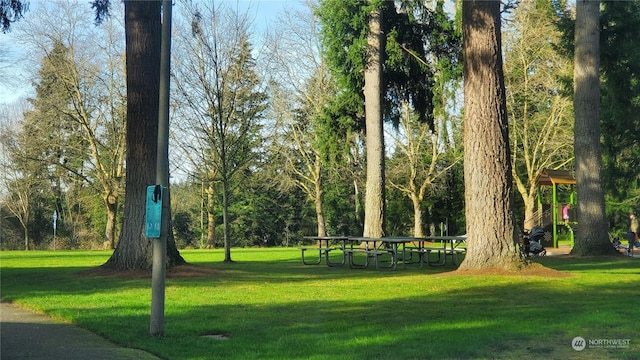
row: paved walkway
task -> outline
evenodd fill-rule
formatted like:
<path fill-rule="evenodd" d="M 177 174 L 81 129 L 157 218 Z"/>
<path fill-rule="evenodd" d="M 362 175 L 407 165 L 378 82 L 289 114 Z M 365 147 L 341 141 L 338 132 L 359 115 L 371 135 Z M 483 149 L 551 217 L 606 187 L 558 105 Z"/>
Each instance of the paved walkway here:
<path fill-rule="evenodd" d="M 0 360 L 49 360 L 53 359 L 72 360 L 158 360 L 159 358 L 140 350 L 120 347 L 89 331 L 74 325 L 57 321 L 47 316 L 28 311 L 7 303 L 0 303 Z"/>
<path fill-rule="evenodd" d="M 554 248 L 550 247 L 546 248 L 547 252 L 547 256 L 565 255 L 569 254 L 571 250 L 571 246 L 562 245 L 557 248 Z M 633 252 L 631 256 L 635 258 L 640 258 L 640 249 L 636 248 Z M 619 253 L 629 256 L 626 252 L 626 246 L 624 246 L 619 249 Z"/>

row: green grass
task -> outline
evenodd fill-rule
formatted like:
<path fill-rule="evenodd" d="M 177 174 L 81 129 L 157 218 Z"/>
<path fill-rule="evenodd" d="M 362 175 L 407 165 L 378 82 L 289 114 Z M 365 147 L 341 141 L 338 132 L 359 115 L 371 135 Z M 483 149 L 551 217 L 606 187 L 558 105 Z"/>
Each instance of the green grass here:
<path fill-rule="evenodd" d="M 142 349 L 165 359 L 439 359 L 539 359 L 636 359 L 640 353 L 638 304 L 640 262 L 626 257 L 584 258 L 550 257 L 535 259 L 546 266 L 573 275 L 569 277 L 509 276 L 449 276 L 453 267 L 405 269 L 389 272 L 301 265 L 299 249 L 232 249 L 233 264 L 224 264 L 221 250 L 189 250 L 180 252 L 188 262 L 220 270 L 218 274 L 194 278 L 168 278 L 166 282 L 165 333 L 163 337 L 149 337 L 151 282 L 150 278 L 126 279 L 80 275 L 81 271 L 104 263 L 110 252 L 0 252 L 1 298 L 79 325 L 122 345 Z M 620 349 L 588 348 L 579 353 L 571 348 L 571 341 L 576 335 L 588 339 L 630 339 L 630 346 Z M 231 337 L 227 340 L 209 339 L 205 334 L 224 334 Z"/>

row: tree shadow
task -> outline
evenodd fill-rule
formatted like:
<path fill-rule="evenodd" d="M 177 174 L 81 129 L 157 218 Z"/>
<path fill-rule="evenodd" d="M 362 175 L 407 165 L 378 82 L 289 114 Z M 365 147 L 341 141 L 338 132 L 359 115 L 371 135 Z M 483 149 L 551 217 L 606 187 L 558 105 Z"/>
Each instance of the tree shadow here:
<path fill-rule="evenodd" d="M 109 326 L 108 334 L 121 333 L 115 341 L 146 350 L 167 358 L 205 358 L 213 354 L 220 358 L 298 359 L 303 358 L 393 359 L 466 358 L 513 358 L 534 359 L 542 354 L 550 358 L 567 358 L 575 354 L 570 341 L 576 336 L 587 338 L 625 338 L 637 325 L 617 300 L 635 297 L 635 288 L 624 282 L 588 286 L 563 286 L 568 279 L 532 278 L 526 281 L 490 281 L 471 278 L 432 279 L 433 286 L 445 288 L 428 290 L 424 295 L 403 296 L 394 282 L 379 285 L 395 295 L 381 301 L 355 294 L 363 289 L 353 288 L 354 296 L 349 300 L 334 297 L 330 281 L 318 289 L 316 299 L 299 301 L 294 294 L 287 300 L 275 298 L 273 303 L 254 302 L 249 299 L 240 303 L 221 303 L 215 293 L 216 285 L 211 285 L 211 296 L 207 304 L 169 309 L 166 316 L 166 334 L 162 339 L 152 340 L 140 335 L 145 332 L 148 320 L 145 316 L 121 315 L 110 310 L 108 305 L 87 315 L 79 314 L 77 321 L 90 327 Z M 230 341 L 214 341 L 205 336 L 212 334 L 225 334 Z M 613 357 L 625 354 L 627 350 L 619 350 Z M 639 351 L 638 343 L 627 351 Z M 307 280 L 317 284 L 317 277 Z M 243 276 L 233 281 L 244 282 Z M 259 279 L 254 279 L 255 286 L 261 283 Z M 274 292 L 274 296 L 284 296 L 279 292 Z M 597 358 L 604 355 L 592 352 Z"/>

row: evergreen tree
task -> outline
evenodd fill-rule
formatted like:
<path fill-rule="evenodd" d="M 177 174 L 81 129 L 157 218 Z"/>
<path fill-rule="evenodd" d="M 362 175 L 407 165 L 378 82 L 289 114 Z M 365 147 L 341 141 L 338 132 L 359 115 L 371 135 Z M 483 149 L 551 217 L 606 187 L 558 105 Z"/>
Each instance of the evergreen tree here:
<path fill-rule="evenodd" d="M 640 87 L 638 79 L 638 66 L 640 53 L 635 43 L 640 31 L 640 2 L 635 0 L 626 2 L 608 1 L 603 2 L 599 16 L 599 32 L 600 118 L 599 127 L 601 136 L 600 143 L 602 168 L 601 175 L 602 187 L 606 201 L 606 214 L 613 231 L 619 235 L 628 230 L 628 212 L 633 211 L 637 212 L 638 200 L 640 196 L 640 166 L 638 162 L 639 152 L 637 139 L 640 128 L 640 122 L 638 113 Z M 558 25 L 563 34 L 561 50 L 568 58 L 573 59 L 575 55 L 576 20 L 570 12 L 558 11 L 562 15 Z M 564 83 L 571 84 L 571 77 Z M 582 197 L 578 193 L 578 202 Z"/>
<path fill-rule="evenodd" d="M 127 126 L 126 189 L 122 230 L 119 242 L 113 254 L 103 266 L 119 270 L 151 269 L 152 265 L 152 241 L 145 236 L 145 218 L 146 186 L 155 183 L 158 128 L 161 27 L 161 5 L 159 1 L 136 1 L 126 0 L 125 5 L 127 103 Z M 185 263 L 176 246 L 170 229 L 167 244 L 167 265 L 171 266 Z M 103 5 L 104 1 L 95 0 L 94 6 Z"/>
<path fill-rule="evenodd" d="M 600 40 L 601 44 L 600 62 L 601 80 L 601 123 L 603 167 L 603 184 L 606 198 L 607 211 L 611 223 L 619 233 L 628 230 L 628 213 L 632 211 L 638 213 L 640 198 L 640 144 L 638 140 L 640 132 L 640 49 L 637 45 L 637 39 L 640 39 L 640 1 L 608 1 L 603 3 L 600 22 L 601 26 Z"/>
<path fill-rule="evenodd" d="M 328 0 L 322 2 L 318 11 L 322 24 L 322 36 L 327 62 L 337 81 L 341 92 L 327 108 L 327 125 L 333 128 L 333 133 L 341 134 L 340 129 L 357 128 L 362 129 L 365 111 L 363 105 L 371 106 L 362 89 L 367 89 L 364 75 L 369 73 L 366 69 L 376 63 L 372 57 L 376 52 L 370 33 L 378 17 L 381 36 L 378 42 L 383 56 L 378 60 L 381 71 L 381 85 L 379 90 L 371 89 L 370 100 L 376 92 L 382 99 L 381 109 L 383 119 L 398 122 L 400 111 L 400 104 L 408 102 L 422 121 L 433 123 L 433 71 L 430 62 L 434 57 L 438 59 L 448 57 L 454 60 L 458 54 L 458 42 L 450 22 L 443 14 L 442 1 L 436 1 L 435 11 L 428 9 L 424 1 L 400 1 L 397 8 L 394 2 L 352 0 L 346 1 Z M 384 168 L 384 141 L 382 132 L 374 135 L 376 142 L 367 141 L 367 164 L 368 188 L 375 181 L 376 187 L 367 192 L 367 198 L 382 196 L 381 200 L 373 203 L 384 203 Z M 365 209 L 365 234 L 373 236 L 379 235 L 383 223 L 369 233 L 367 226 L 383 220 L 384 216 L 376 210 L 372 221 L 366 221 L 367 211 Z M 367 120 L 372 122 L 366 126 L 367 135 L 383 126 L 367 115 Z"/>
<path fill-rule="evenodd" d="M 464 64 L 464 94 L 465 98 L 464 141 L 464 162 L 465 208 L 467 226 L 468 250 L 460 269 L 477 269 L 498 268 L 513 270 L 521 268 L 525 263 L 524 255 L 518 247 L 513 215 L 513 206 L 512 179 L 502 55 L 500 3 L 495 1 L 468 0 L 463 2 Z"/>
<path fill-rule="evenodd" d="M 602 159 L 600 141 L 600 41 L 599 27 L 600 11 L 600 1 L 585 1 L 581 0 L 576 3 L 574 70 L 574 100 L 575 122 L 574 144 L 576 160 L 576 176 L 578 200 L 577 211 L 577 219 L 579 226 L 572 254 L 579 255 L 599 255 L 613 252 L 607 233 L 608 228 L 605 218 L 604 191 L 602 185 Z"/>
<path fill-rule="evenodd" d="M 0 0 L 0 27 L 3 33 L 8 32 L 12 23 L 18 20 L 23 17 L 24 13 L 28 10 L 28 2 L 19 0 Z"/>

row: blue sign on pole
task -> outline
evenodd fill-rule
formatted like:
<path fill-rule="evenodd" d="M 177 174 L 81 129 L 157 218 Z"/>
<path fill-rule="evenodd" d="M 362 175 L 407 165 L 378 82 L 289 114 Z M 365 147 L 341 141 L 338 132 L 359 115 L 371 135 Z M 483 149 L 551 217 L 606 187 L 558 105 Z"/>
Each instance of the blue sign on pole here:
<path fill-rule="evenodd" d="M 145 235 L 148 238 L 159 238 L 161 233 L 162 213 L 162 201 L 163 203 L 162 195 L 163 193 L 161 185 L 152 185 L 147 187 L 146 208 Z"/>

